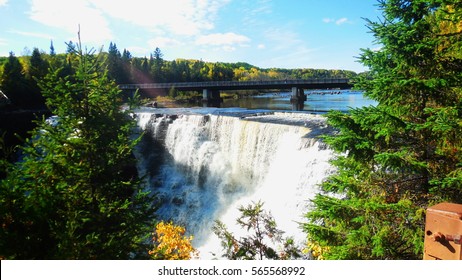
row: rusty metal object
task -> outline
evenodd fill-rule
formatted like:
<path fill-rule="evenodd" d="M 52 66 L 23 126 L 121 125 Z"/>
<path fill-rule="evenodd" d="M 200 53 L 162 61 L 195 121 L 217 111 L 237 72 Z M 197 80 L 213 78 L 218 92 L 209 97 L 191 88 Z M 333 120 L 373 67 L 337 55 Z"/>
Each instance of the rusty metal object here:
<path fill-rule="evenodd" d="M 430 260 L 462 260 L 462 247 L 461 243 L 462 235 L 462 204 L 446 203 L 441 203 L 427 209 L 424 246 L 424 255 L 423 259 Z"/>

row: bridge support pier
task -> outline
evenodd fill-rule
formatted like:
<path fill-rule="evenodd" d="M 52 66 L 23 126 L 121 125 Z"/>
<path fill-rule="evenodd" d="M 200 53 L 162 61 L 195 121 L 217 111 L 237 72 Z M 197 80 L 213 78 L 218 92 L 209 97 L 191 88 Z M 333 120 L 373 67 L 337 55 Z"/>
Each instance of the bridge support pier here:
<path fill-rule="evenodd" d="M 203 100 L 202 98 L 203 107 L 217 107 L 219 108 L 222 102 L 222 98 L 220 96 L 220 92 L 219 90 L 203 89 Z"/>
<path fill-rule="evenodd" d="M 299 111 L 303 110 L 304 106 L 304 103 L 307 99 L 306 95 L 304 93 L 304 88 L 292 87 L 292 92 L 290 101 L 292 105 L 292 110 Z"/>

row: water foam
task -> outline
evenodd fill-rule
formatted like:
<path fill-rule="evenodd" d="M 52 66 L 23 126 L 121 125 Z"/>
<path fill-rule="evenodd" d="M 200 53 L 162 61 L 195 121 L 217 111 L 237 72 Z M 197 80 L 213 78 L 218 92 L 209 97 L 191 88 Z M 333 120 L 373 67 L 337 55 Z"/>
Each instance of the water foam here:
<path fill-rule="evenodd" d="M 275 218 L 279 228 L 285 231 L 287 236 L 293 236 L 303 244 L 304 234 L 299 227 L 299 222 L 303 222 L 303 214 L 308 210 L 309 200 L 319 191 L 317 185 L 333 170 L 328 162 L 333 153 L 322 143 L 311 135 L 317 135 L 326 128 L 323 117 L 305 114 L 293 114 L 289 113 L 267 114 L 234 117 L 217 114 L 186 114 L 177 116 L 157 115 L 150 112 L 142 112 L 137 114 L 139 126 L 146 131 L 163 146 L 165 156 L 158 171 L 149 175 L 149 183 L 162 199 L 163 205 L 158 212 L 161 218 L 170 219 L 186 227 L 189 233 L 195 236 L 194 245 L 201 253 L 201 259 L 213 258 L 221 252 L 219 241 L 210 230 L 216 218 L 225 223 L 232 232 L 240 231 L 235 225 L 239 206 L 258 201 L 262 201 Z M 143 172 L 149 172 L 146 161 L 141 160 Z"/>

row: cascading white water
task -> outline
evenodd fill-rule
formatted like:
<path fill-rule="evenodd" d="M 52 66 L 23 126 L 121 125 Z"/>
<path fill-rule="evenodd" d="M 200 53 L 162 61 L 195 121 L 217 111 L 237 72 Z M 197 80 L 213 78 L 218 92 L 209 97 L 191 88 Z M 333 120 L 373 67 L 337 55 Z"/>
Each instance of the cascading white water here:
<path fill-rule="evenodd" d="M 221 255 L 221 248 L 218 240 L 211 231 L 214 221 L 218 219 L 225 223 L 232 232 L 240 232 L 234 222 L 239 214 L 237 207 L 259 201 L 264 202 L 264 209 L 271 211 L 280 229 L 286 232 L 285 236 L 293 236 L 302 243 L 305 236 L 298 223 L 304 221 L 302 214 L 306 213 L 309 201 L 318 191 L 317 185 L 332 169 L 328 162 L 333 153 L 314 137 L 326 128 L 323 117 L 305 114 L 279 113 L 257 116 L 242 117 L 225 116 L 217 114 L 185 114 L 176 116 L 156 115 L 151 112 L 137 112 L 139 126 L 152 136 L 165 149 L 162 162 L 155 172 L 150 174 L 149 165 L 146 160 L 149 147 L 145 147 L 140 164 L 141 172 L 148 174 L 149 183 L 162 199 L 163 204 L 158 213 L 161 218 L 174 221 L 186 227 L 189 233 L 195 236 L 193 245 L 201 252 L 201 258 L 210 258 Z"/>

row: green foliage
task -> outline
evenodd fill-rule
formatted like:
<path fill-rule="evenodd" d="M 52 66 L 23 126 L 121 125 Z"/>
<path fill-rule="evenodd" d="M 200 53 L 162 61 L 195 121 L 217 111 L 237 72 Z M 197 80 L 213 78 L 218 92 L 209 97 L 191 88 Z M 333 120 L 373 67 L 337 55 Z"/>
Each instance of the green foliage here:
<path fill-rule="evenodd" d="M 338 134 L 324 137 L 325 141 L 339 154 L 333 163 L 338 169 L 337 173 L 329 177 L 322 185 L 323 192 L 313 200 L 314 210 L 306 215 L 310 221 L 305 226 L 309 242 L 321 247 L 326 259 L 421 259 L 423 251 L 424 210 L 435 203 L 443 201 L 462 203 L 462 62 L 460 54 L 462 6 L 459 1 L 445 0 L 410 1 L 406 0 L 378 1 L 384 17 L 378 22 L 368 21 L 368 25 L 381 47 L 379 51 L 363 50 L 360 61 L 371 69 L 369 75 L 358 77 L 358 87 L 365 89 L 368 96 L 378 101 L 378 106 L 351 110 L 349 114 L 334 112 L 328 114 L 328 122 L 338 130 Z"/>
<path fill-rule="evenodd" d="M 8 169 L 7 178 L 0 183 L 0 216 L 2 227 L 0 231 L 0 256 L 10 259 L 123 259 L 147 257 L 148 246 L 146 242 L 152 227 L 153 211 L 149 194 L 144 192 L 137 174 L 132 150 L 138 140 L 132 140 L 134 121 L 127 112 L 121 110 L 122 102 L 117 85 L 106 76 L 100 55 L 95 55 L 94 51 L 84 52 L 80 44 L 69 46 L 71 58 L 70 62 L 74 74 L 64 77 L 60 68 L 49 73 L 40 84 L 50 110 L 57 116 L 54 121 L 42 120 L 23 150 L 24 159 Z"/>
<path fill-rule="evenodd" d="M 225 251 L 223 256 L 229 259 L 235 260 L 240 259 L 249 260 L 260 259 L 258 260 L 269 259 L 293 259 L 302 257 L 300 251 L 296 246 L 291 238 L 283 239 L 283 231 L 279 230 L 273 217 L 263 209 L 263 203 L 259 202 L 245 207 L 240 207 L 241 216 L 237 220 L 237 224 L 248 232 L 249 235 L 237 239 L 233 234 L 229 232 L 224 224 L 220 221 L 216 221 L 212 231 L 222 240 L 222 246 Z M 272 247 L 272 244 L 279 246 L 279 252 Z"/>
<path fill-rule="evenodd" d="M 28 83 L 26 77 L 24 74 L 24 69 L 18 58 L 11 52 L 8 58 L 3 67 L 3 72 L 1 78 L 0 77 L 2 91 L 7 95 L 10 100 L 14 105 L 19 106 L 29 107 L 30 103 L 29 104 Z"/>
<path fill-rule="evenodd" d="M 220 81 L 225 80 L 247 81 L 252 80 L 295 79 L 325 78 L 342 77 L 353 78 L 357 76 L 355 72 L 344 70 L 306 69 L 287 69 L 275 68 L 265 69 L 241 62 L 234 63 L 212 62 L 205 62 L 201 60 L 185 59 L 179 59 L 168 61 L 164 59 L 162 51 L 157 47 L 149 58 L 132 57 L 129 51 L 124 48 L 122 55 L 115 43 L 110 42 L 107 52 L 100 54 L 106 59 L 103 63 L 107 69 L 109 78 L 115 80 L 117 84 L 130 83 L 178 82 Z M 32 54 L 30 64 L 34 64 L 33 60 L 40 63 L 34 63 L 44 66 L 50 66 L 55 69 L 61 69 L 63 76 L 70 74 L 69 64 L 75 63 L 73 51 L 78 46 L 70 40 L 66 54 L 57 54 L 50 48 L 50 54 L 48 55 L 41 53 L 35 48 Z M 29 70 L 34 71 L 35 67 L 30 67 L 25 65 L 21 65 L 27 77 L 41 77 L 45 75 L 47 71 L 40 67 L 39 75 L 32 74 Z M 2 61 L 7 59 L 0 57 L 0 65 L 3 65 Z"/>
<path fill-rule="evenodd" d="M 29 93 L 30 97 L 30 102 L 36 106 L 42 108 L 44 107 L 45 100 L 41 93 L 41 91 L 38 85 L 38 81 L 42 80 L 48 72 L 49 64 L 47 60 L 45 60 L 40 52 L 37 48 L 34 48 L 32 54 L 30 58 L 30 67 L 28 72 L 30 83 L 30 88 Z"/>

